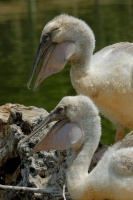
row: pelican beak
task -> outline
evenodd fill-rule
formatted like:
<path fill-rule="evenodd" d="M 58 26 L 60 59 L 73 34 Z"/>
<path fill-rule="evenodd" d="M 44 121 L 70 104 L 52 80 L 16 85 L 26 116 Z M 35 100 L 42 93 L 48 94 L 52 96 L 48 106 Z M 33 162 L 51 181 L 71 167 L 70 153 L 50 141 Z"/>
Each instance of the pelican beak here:
<path fill-rule="evenodd" d="M 66 114 L 62 113 L 64 114 L 58 112 L 58 110 L 56 109 L 52 111 L 41 123 L 37 125 L 33 131 L 25 138 L 21 140 L 21 143 L 28 142 L 32 136 L 36 135 L 39 131 L 40 131 L 48 124 L 53 121 L 55 121 L 66 118 L 64 115 Z"/>
<path fill-rule="evenodd" d="M 32 154 L 42 150 L 50 150 L 52 147 L 52 149 L 56 148 L 51 142 L 52 140 L 54 144 L 56 143 L 58 139 L 57 139 L 55 135 L 54 137 L 55 132 L 58 132 L 59 128 L 60 130 L 64 125 L 65 124 L 70 120 L 67 117 L 63 116 L 64 114 L 62 116 L 62 114 L 57 111 L 59 110 L 56 110 L 52 112 L 35 128 L 36 129 L 32 131 L 30 135 L 25 138 L 24 138 L 22 142 L 26 142 L 33 136 L 48 124 L 53 121 L 55 121 L 59 120 L 49 131 L 41 140 L 29 154 L 30 157 Z"/>
<path fill-rule="evenodd" d="M 51 40 L 43 40 L 40 44 L 38 48 L 38 49 L 35 59 L 32 69 L 32 71 L 29 79 L 27 83 L 27 86 L 30 90 L 30 85 L 36 71 L 39 63 L 42 57 L 44 56 L 44 58 L 43 63 L 41 68 L 45 67 L 46 64 L 50 54 L 54 47 L 55 43 L 52 43 Z M 38 81 L 35 84 L 34 89 L 40 84 L 41 80 L 41 73 L 43 72 L 40 72 L 38 77 L 40 77 Z"/>
<path fill-rule="evenodd" d="M 37 144 L 34 148 L 29 154 L 30 157 L 33 153 L 34 153 L 38 152 L 42 150 L 64 150 L 70 148 L 77 149 L 81 146 L 83 139 L 83 135 L 81 127 L 77 124 L 73 122 L 70 122 L 70 120 L 67 116 L 66 118 L 66 106 L 61 107 L 63 106 L 55 108 L 39 125 L 31 132 L 31 134 L 22 140 L 21 139 L 21 143 L 27 141 L 38 132 L 48 124 L 53 121 L 55 121 L 60 120 L 53 125 L 53 126 L 45 135 Z"/>
<path fill-rule="evenodd" d="M 31 151 L 29 155 L 31 156 L 33 154 L 42 150 L 59 150 L 61 149 L 62 151 L 61 142 L 63 141 L 59 141 L 58 143 L 58 137 L 56 137 L 56 135 L 64 125 L 68 122 L 69 122 L 69 119 L 68 118 L 64 118 L 62 119 L 55 123 L 55 124 L 48 132 L 41 140 L 42 141 L 39 141 L 32 151 Z M 57 148 L 57 146 L 56 142 L 57 143 L 59 144 Z M 61 136 L 60 137 L 61 139 Z"/>
<path fill-rule="evenodd" d="M 40 43 L 35 60 L 33 66 L 31 75 L 29 80 L 27 84 L 28 88 L 30 88 L 30 85 L 37 68 L 38 65 L 41 58 L 43 57 L 43 62 L 37 78 L 34 87 L 35 90 L 41 82 L 46 78 L 49 76 L 62 70 L 67 62 L 71 57 L 74 54 L 76 47 L 75 43 L 73 42 L 68 41 L 59 43 L 55 43 L 51 41 L 51 38 L 48 39 L 44 37 L 42 42 Z"/>

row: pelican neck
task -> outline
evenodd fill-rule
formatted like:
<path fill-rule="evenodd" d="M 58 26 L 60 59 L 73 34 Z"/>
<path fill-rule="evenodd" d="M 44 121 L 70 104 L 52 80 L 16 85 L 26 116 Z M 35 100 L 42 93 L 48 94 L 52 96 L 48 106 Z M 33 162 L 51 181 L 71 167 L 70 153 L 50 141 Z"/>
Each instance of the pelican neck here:
<path fill-rule="evenodd" d="M 73 154 L 70 161 L 70 165 L 69 166 L 66 174 L 67 180 L 67 186 L 70 193 L 70 195 L 76 194 L 77 195 L 80 197 L 84 191 L 82 190 L 81 192 L 81 184 L 83 188 L 86 188 L 86 180 L 88 181 L 89 176 L 88 171 L 93 155 L 98 145 L 100 138 L 101 128 L 99 124 L 99 120 L 100 120 L 99 116 L 95 117 L 95 119 L 89 121 L 88 118 L 86 118 L 85 125 L 82 126 L 87 128 L 84 130 L 83 131 L 84 136 L 84 140 L 83 144 L 81 148 L 78 152 L 74 152 L 73 150 Z"/>

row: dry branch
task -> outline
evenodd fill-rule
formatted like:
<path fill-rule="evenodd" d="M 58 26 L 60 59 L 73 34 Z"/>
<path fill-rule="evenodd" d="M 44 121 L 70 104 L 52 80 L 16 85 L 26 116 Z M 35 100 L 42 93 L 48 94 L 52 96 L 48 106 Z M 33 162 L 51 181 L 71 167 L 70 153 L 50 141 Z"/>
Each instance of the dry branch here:
<path fill-rule="evenodd" d="M 63 185 L 63 195 L 62 193 L 58 191 L 54 191 L 51 189 L 38 188 L 24 187 L 17 186 L 3 185 L 0 184 L 0 189 L 5 190 L 18 190 L 26 192 L 30 192 L 29 191 L 31 192 L 44 194 L 48 194 L 54 196 L 59 197 L 63 196 L 64 200 L 66 200 L 65 195 L 65 188 Z M 66 195 L 69 195 L 67 192 Z"/>

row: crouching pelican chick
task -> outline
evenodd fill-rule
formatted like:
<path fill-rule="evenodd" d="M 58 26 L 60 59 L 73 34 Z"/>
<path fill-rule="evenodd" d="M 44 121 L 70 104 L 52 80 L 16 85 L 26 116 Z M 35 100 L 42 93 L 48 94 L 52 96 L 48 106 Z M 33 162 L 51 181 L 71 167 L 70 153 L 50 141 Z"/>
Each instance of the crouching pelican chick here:
<path fill-rule="evenodd" d="M 59 120 L 50 130 L 44 137 L 35 147 L 32 152 L 33 153 L 43 150 L 62 150 L 72 148 L 72 156 L 68 161 L 68 168 L 66 172 L 67 184 L 68 190 L 72 199 L 75 200 L 106 200 L 104 199 L 113 200 L 133 200 L 133 141 L 133 135 L 126 135 L 127 139 L 124 138 L 122 141 L 117 143 L 108 149 L 103 156 L 94 169 L 88 174 L 88 171 L 92 158 L 100 140 L 101 134 L 101 123 L 97 108 L 95 106 L 89 98 L 84 96 L 80 96 L 70 97 L 64 97 L 56 107 L 37 127 L 27 138 L 29 138 L 34 135 L 39 131 L 47 124 L 55 120 Z M 130 138 L 128 143 L 128 137 Z"/>
<path fill-rule="evenodd" d="M 95 46 L 95 38 L 93 33 L 90 27 L 83 21 L 79 19 L 65 14 L 61 14 L 49 22 L 45 25 L 41 35 L 39 48 L 36 57 L 33 67 L 32 75 L 28 83 L 28 87 L 29 86 L 35 72 L 40 59 L 43 58 L 44 60 L 41 67 L 38 77 L 35 84 L 35 88 L 47 77 L 62 70 L 69 59 L 71 62 L 71 67 L 70 71 L 71 81 L 74 88 L 78 94 L 82 94 L 91 98 L 95 103 L 98 107 L 101 113 L 111 121 L 117 125 L 116 141 L 120 140 L 124 137 L 125 133 L 125 128 L 133 129 L 133 43 L 124 42 L 111 45 L 104 48 L 98 52 L 93 55 L 93 53 Z"/>

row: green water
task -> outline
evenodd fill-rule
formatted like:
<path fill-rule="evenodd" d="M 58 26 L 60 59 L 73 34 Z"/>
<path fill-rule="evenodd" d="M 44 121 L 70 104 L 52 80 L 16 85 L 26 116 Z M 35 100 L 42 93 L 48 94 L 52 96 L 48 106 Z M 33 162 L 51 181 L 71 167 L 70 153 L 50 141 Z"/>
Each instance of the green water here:
<path fill-rule="evenodd" d="M 43 107 L 49 111 L 56 105 L 63 96 L 76 94 L 71 85 L 69 74 L 70 65 L 68 64 L 62 72 L 46 79 L 35 92 L 28 90 L 26 84 L 28 79 L 38 46 L 41 32 L 44 25 L 55 16 L 62 13 L 66 13 L 85 20 L 90 26 L 94 32 L 96 39 L 96 51 L 108 45 L 123 41 L 133 41 L 133 0 L 112 0 L 108 0 L 101 1 L 95 0 L 63 0 L 51 0 L 47 1 L 39 0 L 26 0 L 20 1 L 16 0 L 4 0 L 0 2 L 0 105 L 4 104 L 8 102 L 14 103 L 18 103 L 26 105 L 33 105 L 39 107 Z M 107 144 L 113 143 L 116 127 L 106 120 L 102 118 L 103 134 L 103 141 Z"/>

